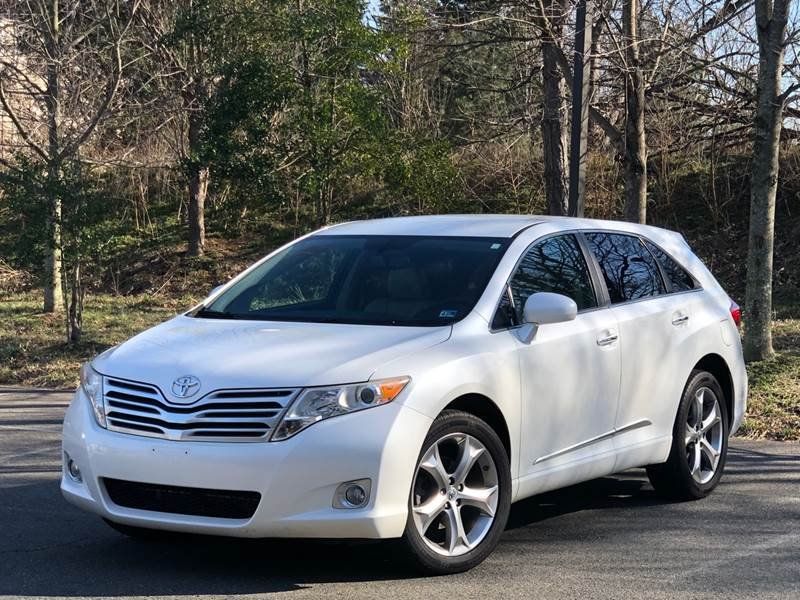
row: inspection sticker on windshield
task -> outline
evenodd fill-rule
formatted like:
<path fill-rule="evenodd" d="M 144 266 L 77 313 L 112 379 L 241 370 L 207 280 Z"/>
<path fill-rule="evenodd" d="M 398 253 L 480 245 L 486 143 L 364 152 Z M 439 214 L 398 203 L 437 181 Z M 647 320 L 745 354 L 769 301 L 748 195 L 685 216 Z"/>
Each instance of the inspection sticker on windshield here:
<path fill-rule="evenodd" d="M 457 316 L 458 312 L 457 310 L 451 309 L 445 309 L 447 310 L 442 310 L 439 314 L 439 318 L 454 318 Z"/>
<path fill-rule="evenodd" d="M 498 243 L 492 243 L 490 247 L 491 250 L 496 250 L 500 248 L 502 244 Z"/>

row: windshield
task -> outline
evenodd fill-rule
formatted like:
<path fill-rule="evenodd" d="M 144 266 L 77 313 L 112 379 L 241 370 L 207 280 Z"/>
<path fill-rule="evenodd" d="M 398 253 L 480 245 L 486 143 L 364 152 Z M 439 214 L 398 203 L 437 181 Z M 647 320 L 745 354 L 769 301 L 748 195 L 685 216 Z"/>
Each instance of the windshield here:
<path fill-rule="evenodd" d="M 423 326 L 446 325 L 461 319 L 470 312 L 482 293 L 508 244 L 506 239 L 462 237 L 317 235 L 299 241 L 267 260 L 208 305 L 195 312 L 194 317 L 362 324 Z"/>

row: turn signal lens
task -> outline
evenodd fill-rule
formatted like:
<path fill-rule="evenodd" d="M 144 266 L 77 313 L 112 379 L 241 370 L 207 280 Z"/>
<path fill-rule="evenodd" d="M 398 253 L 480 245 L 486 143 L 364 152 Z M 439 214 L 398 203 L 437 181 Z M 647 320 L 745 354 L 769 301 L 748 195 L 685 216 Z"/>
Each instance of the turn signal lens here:
<path fill-rule="evenodd" d="M 406 377 L 395 379 L 379 381 L 371 384 L 369 383 L 359 387 L 356 393 L 357 398 L 363 403 L 368 405 L 383 404 L 391 401 L 398 396 L 410 380 Z"/>

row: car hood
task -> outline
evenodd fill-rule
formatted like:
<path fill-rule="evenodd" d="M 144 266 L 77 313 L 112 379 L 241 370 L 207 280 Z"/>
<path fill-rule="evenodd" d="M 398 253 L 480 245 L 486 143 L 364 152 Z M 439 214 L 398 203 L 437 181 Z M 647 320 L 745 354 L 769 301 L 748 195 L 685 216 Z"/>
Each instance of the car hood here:
<path fill-rule="evenodd" d="M 201 394 L 222 388 L 304 387 L 366 381 L 378 367 L 388 362 L 446 341 L 451 333 L 451 326 L 439 327 L 366 326 L 359 325 L 201 319 L 183 316 L 178 317 L 152 328 L 101 354 L 92 365 L 101 374 L 157 385 L 166 395 L 170 394 L 173 381 L 178 377 L 192 374 L 201 381 Z"/>

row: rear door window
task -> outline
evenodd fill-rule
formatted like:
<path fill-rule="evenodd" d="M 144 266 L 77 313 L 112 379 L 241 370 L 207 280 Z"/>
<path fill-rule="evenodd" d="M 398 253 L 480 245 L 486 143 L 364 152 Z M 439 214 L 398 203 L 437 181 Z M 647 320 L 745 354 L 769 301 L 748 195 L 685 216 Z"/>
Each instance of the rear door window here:
<path fill-rule="evenodd" d="M 637 236 L 602 232 L 587 232 L 585 236 L 592 252 L 599 263 L 609 294 L 612 304 L 658 296 L 665 293 L 665 286 L 655 259 Z"/>

